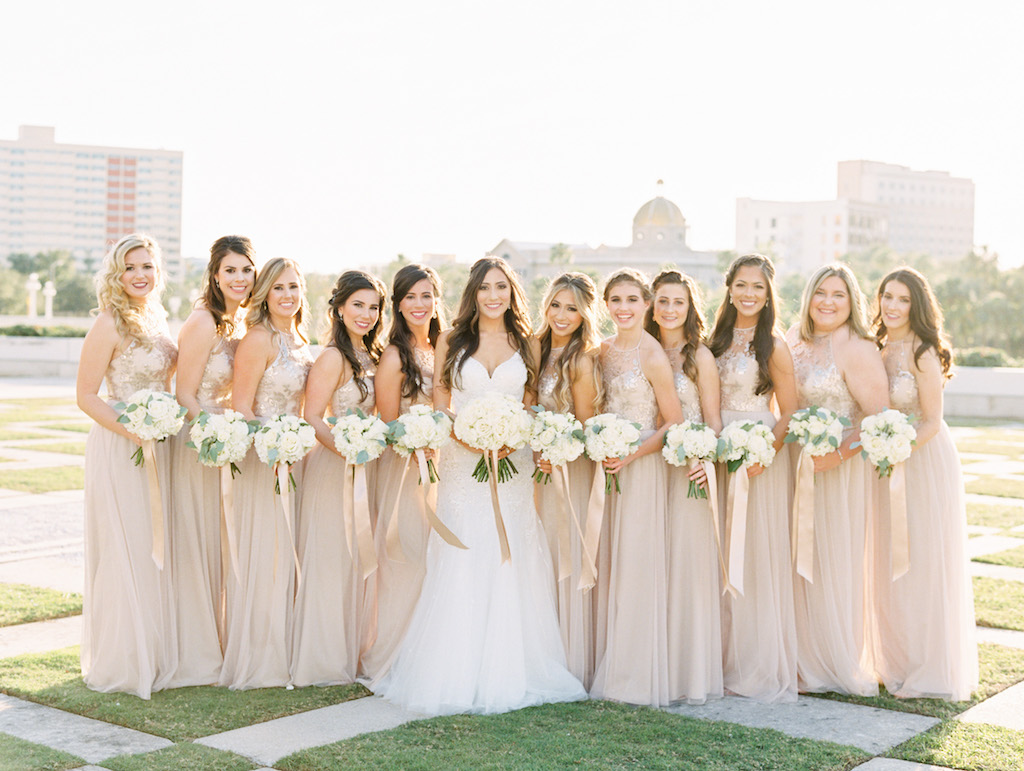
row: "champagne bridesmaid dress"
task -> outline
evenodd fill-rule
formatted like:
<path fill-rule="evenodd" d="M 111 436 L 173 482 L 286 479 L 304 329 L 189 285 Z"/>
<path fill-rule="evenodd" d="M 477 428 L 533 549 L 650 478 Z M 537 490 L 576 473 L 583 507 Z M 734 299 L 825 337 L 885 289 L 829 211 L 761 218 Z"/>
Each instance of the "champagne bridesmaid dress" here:
<path fill-rule="evenodd" d="M 227 638 L 219 683 L 235 690 L 288 685 L 289 681 L 288 652 L 292 632 L 295 568 L 291 546 L 293 533 L 289 531 L 282 508 L 282 497 L 274 492 L 276 476 L 252 448 L 243 462 L 234 486 L 238 553 L 237 575 L 229 572 L 226 581 Z M 255 417 L 265 420 L 282 415 L 300 415 L 305 383 L 312 360 L 308 345 L 291 342 L 278 333 L 279 353 L 264 373 L 257 388 L 254 407 Z M 291 489 L 289 517 L 294 525 L 296 491 Z M 301 469 L 293 466 L 293 475 L 301 486 Z"/>
<path fill-rule="evenodd" d="M 152 692 L 167 687 L 175 671 L 178 656 L 169 544 L 171 538 L 164 537 L 163 570 L 158 569 L 151 556 L 154 545 L 147 470 L 134 466 L 131 457 L 139 447 L 130 440 L 95 424 L 87 436 L 85 462 L 84 527 L 85 567 L 81 661 L 84 684 L 99 692 L 123 691 L 149 700 Z M 164 391 L 176 363 L 177 350 L 163 323 L 147 337 L 126 343 L 111 359 L 105 376 L 109 403 L 123 401 L 141 389 Z M 171 504 L 170 448 L 167 442 L 154 445 L 164 517 L 163 530 L 166 535 Z"/>

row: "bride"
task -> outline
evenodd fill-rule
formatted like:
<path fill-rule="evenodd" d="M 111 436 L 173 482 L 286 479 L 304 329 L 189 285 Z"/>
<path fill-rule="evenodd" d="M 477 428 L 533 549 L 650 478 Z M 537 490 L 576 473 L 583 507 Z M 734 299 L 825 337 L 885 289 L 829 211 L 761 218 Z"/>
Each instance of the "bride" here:
<path fill-rule="evenodd" d="M 550 557 L 533 502 L 530 450 L 502 451 L 498 457 L 508 456 L 520 473 L 498 487 L 512 559 L 502 564 L 488 485 L 476 482 L 471 475 L 481 453 L 454 439 L 442 452 L 437 513 L 468 549 L 456 549 L 432 532 L 428 546 L 426 578 L 406 635 L 387 674 L 375 684 L 376 692 L 408 709 L 427 714 L 500 713 L 542 703 L 584 699 L 587 695 L 580 682 L 567 670 L 556 615 Z M 510 266 L 501 258 L 487 257 L 474 263 L 452 328 L 439 336 L 433 393 L 434 408 L 456 413 L 474 399 L 489 393 L 510 394 L 528 406 L 535 402 L 538 352 L 530 328 L 523 291 Z"/>

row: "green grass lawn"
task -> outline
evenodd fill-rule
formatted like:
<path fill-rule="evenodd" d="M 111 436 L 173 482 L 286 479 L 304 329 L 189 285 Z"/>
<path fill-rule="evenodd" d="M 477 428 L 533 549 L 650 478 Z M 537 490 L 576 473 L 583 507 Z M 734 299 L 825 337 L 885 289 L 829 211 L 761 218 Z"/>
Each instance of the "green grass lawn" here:
<path fill-rule="evenodd" d="M 88 433 L 94 423 L 90 421 L 89 422 L 77 423 L 71 423 L 49 424 L 45 425 L 45 428 L 56 430 L 67 431 L 79 433 Z"/>
<path fill-rule="evenodd" d="M 71 442 L 54 441 L 52 442 L 28 445 L 23 445 L 18 449 L 79 455 L 85 455 L 85 441 Z"/>
<path fill-rule="evenodd" d="M 920 763 L 973 771 L 1020 771 L 1024 766 L 1024 731 L 1017 731 L 995 726 L 947 721 L 915 737 L 890 751 L 889 757 Z"/>
<path fill-rule="evenodd" d="M 0 733 L 0 769 L 7 771 L 62 771 L 80 767 L 87 764 L 82 759 L 64 752 L 20 739 L 4 733 Z"/>
<path fill-rule="evenodd" d="M 0 627 L 30 622 L 76 615 L 82 612 L 82 596 L 75 593 L 65 593 L 54 590 L 19 584 L 0 583 Z"/>
<path fill-rule="evenodd" d="M 46 434 L 42 434 L 34 431 L 18 429 L 12 429 L 0 427 L 0 441 L 32 440 L 49 438 Z"/>
<path fill-rule="evenodd" d="M 678 771 L 732 771 L 744 769 L 785 769 L 791 771 L 846 769 L 870 756 L 855 748 L 803 739 L 790 738 L 778 732 L 674 715 L 658 710 L 597 701 L 559 705 L 544 705 L 492 717 L 463 715 L 429 719 L 294 754 L 273 764 L 283 771 L 325 771 L 329 769 L 451 769 L 552 769 L 575 768 L 606 769 L 672 769 Z"/>
<path fill-rule="evenodd" d="M 232 753 L 192 743 L 183 743 L 156 751 L 139 755 L 122 756 L 104 761 L 101 767 L 117 771 L 179 771 L 183 769 L 210 771 L 250 771 L 259 767 L 247 759 Z"/>
<path fill-rule="evenodd" d="M 969 524 L 1006 530 L 1024 524 L 1024 506 L 1005 504 L 975 503 L 967 503 L 967 520 Z"/>
<path fill-rule="evenodd" d="M 79 648 L 76 646 L 52 652 L 26 655 L 0 660 L 0 692 L 181 742 L 365 696 L 369 691 L 358 685 L 295 689 L 270 688 L 247 691 L 236 691 L 210 686 L 182 688 L 154 693 L 150 702 L 122 693 L 103 694 L 89 690 L 82 681 L 79 660 Z"/>
<path fill-rule="evenodd" d="M 84 488 L 84 469 L 80 466 L 59 466 L 53 467 L 4 471 L 0 471 L 0 489 L 5 489 L 37 494 L 47 492 L 69 490 L 79 490 Z"/>
<path fill-rule="evenodd" d="M 1024 545 L 1005 551 L 974 558 L 974 561 L 991 564 L 1013 567 L 1024 568 Z"/>
<path fill-rule="evenodd" d="M 1024 631 L 1024 583 L 987 577 L 975 576 L 973 580 L 975 600 L 975 611 L 977 623 L 982 626 L 994 627 Z"/>
<path fill-rule="evenodd" d="M 1011 498 L 1024 498 L 1024 479 L 993 476 L 983 476 L 965 483 L 965 491 L 969 493 Z"/>

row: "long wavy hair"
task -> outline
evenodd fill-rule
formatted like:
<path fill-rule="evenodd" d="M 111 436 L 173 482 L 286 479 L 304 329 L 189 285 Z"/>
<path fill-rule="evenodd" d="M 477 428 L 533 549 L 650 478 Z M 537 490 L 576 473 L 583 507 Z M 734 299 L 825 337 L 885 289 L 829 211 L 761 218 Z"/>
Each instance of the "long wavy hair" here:
<path fill-rule="evenodd" d="M 293 329 L 303 342 L 308 342 L 308 338 L 304 332 L 309 310 L 306 295 L 306 283 L 301 270 L 296 262 L 287 258 L 272 258 L 260 269 L 250 297 L 249 305 L 245 320 L 246 328 L 250 329 L 256 326 L 264 326 L 276 340 L 278 334 L 271 321 L 267 300 L 272 287 L 286 269 L 291 268 L 296 272 L 300 288 L 300 305 L 293 318 Z"/>
<path fill-rule="evenodd" d="M 428 336 L 431 347 L 436 347 L 437 338 L 446 324 L 443 303 L 443 287 L 441 279 L 434 269 L 428 266 L 414 263 L 404 266 L 395 273 L 392 284 L 391 307 L 392 315 L 388 337 L 389 344 L 394 345 L 399 353 L 401 371 L 403 375 L 402 396 L 410 399 L 420 393 L 425 393 L 423 378 L 423 374 L 417 365 L 414 352 L 415 338 L 399 308 L 401 302 L 417 283 L 425 279 L 430 282 L 434 296 L 434 314 L 429 321 Z"/>
<path fill-rule="evenodd" d="M 892 281 L 900 282 L 908 288 L 911 300 L 910 304 L 909 321 L 912 333 L 922 341 L 914 353 L 914 361 L 916 366 L 921 356 L 930 348 L 934 348 L 939 360 L 944 379 L 952 378 L 952 352 L 943 328 L 943 316 L 941 308 L 926 278 L 920 272 L 910 267 L 904 266 L 895 269 L 883 278 L 879 285 L 876 301 L 878 307 L 873 321 L 874 333 L 877 344 L 881 349 L 888 332 L 881 311 L 881 300 L 887 284 Z"/>
<path fill-rule="evenodd" d="M 210 248 L 210 258 L 204 273 L 200 302 L 204 308 L 210 312 L 215 322 L 218 335 L 228 338 L 233 336 L 235 329 L 235 318 L 227 314 L 224 294 L 216 278 L 224 258 L 230 253 L 239 255 L 249 260 L 255 270 L 254 249 L 249 238 L 237 235 L 228 235 L 217 239 Z M 248 306 L 252 292 L 249 297 L 245 298 L 239 306 L 244 308 Z M 254 269 L 254 282 L 258 277 Z"/>
<path fill-rule="evenodd" d="M 657 275 L 652 282 L 652 292 L 656 299 L 659 288 L 669 284 L 681 285 L 686 290 L 688 298 L 688 312 L 683 324 L 684 341 L 681 353 L 683 373 L 694 383 L 698 384 L 698 374 L 696 360 L 696 353 L 703 339 L 705 324 L 702 313 L 703 305 L 703 298 L 695 279 L 675 269 L 666 269 Z M 653 301 L 645 316 L 645 330 L 661 342 L 660 327 L 654 319 L 654 304 Z"/>
<path fill-rule="evenodd" d="M 851 331 L 863 339 L 872 339 L 867 322 L 865 297 L 851 269 L 843 263 L 836 262 L 821 267 L 810 277 L 802 295 L 800 313 L 799 335 L 802 340 L 810 342 L 814 333 L 814 325 L 810 315 L 810 303 L 815 293 L 824 281 L 833 276 L 839 277 L 845 283 L 850 299 L 850 315 L 847 323 Z"/>
<path fill-rule="evenodd" d="M 635 285 L 641 290 L 641 294 L 645 302 L 651 302 L 653 295 L 647 277 L 641 272 L 632 268 L 621 268 L 606 279 L 602 295 L 605 302 L 607 302 L 612 289 L 616 286 L 623 283 L 630 283 Z"/>
<path fill-rule="evenodd" d="M 110 310 L 118 334 L 127 339 L 140 340 L 146 336 L 155 318 L 166 318 L 167 314 L 160 302 L 160 296 L 164 287 L 161 251 L 156 241 L 150 236 L 143 234 L 130 234 L 120 239 L 104 257 L 101 268 L 94 278 L 98 311 Z M 125 259 L 128 253 L 139 248 L 144 249 L 149 255 L 156 269 L 156 281 L 153 289 L 142 304 L 133 306 L 120 280 L 127 270 Z"/>
<path fill-rule="evenodd" d="M 778 302 L 774 284 L 775 271 L 774 264 L 766 255 L 751 253 L 736 258 L 730 265 L 725 276 L 726 294 L 717 310 L 713 327 L 707 345 L 717 359 L 728 350 L 732 343 L 734 329 L 738 314 L 731 300 L 731 288 L 739 269 L 749 266 L 758 268 L 765 280 L 767 291 L 767 300 L 758 317 L 751 346 L 758 368 L 758 379 L 755 393 L 759 395 L 769 393 L 774 385 L 771 377 L 769 364 L 774 351 Z"/>
<path fill-rule="evenodd" d="M 342 318 L 342 310 L 346 302 L 356 291 L 367 289 L 377 293 L 380 311 L 376 322 L 362 338 L 365 349 L 374 364 L 378 363 L 383 346 L 380 334 L 383 327 L 383 316 L 386 288 L 379 279 L 362 271 L 350 270 L 341 274 L 334 287 L 328 303 L 327 317 L 330 324 L 330 344 L 338 349 L 350 366 L 362 399 L 366 398 L 369 392 L 368 387 L 365 382 L 366 372 L 358 357 L 350 336 Z"/>
<path fill-rule="evenodd" d="M 591 278 L 584 273 L 570 272 L 561 275 L 550 282 L 542 301 L 541 321 L 537 334 L 541 347 L 539 371 L 543 373 L 551 354 L 553 332 L 547 319 L 548 311 L 553 300 L 563 290 L 568 290 L 581 317 L 580 326 L 574 331 L 554 365 L 556 379 L 553 393 L 556 409 L 562 413 L 573 409 L 572 385 L 577 379 L 583 357 L 589 357 L 593 363 L 592 371 L 596 393 L 596 404 L 603 404 L 603 385 L 600 373 L 598 352 L 600 348 L 597 295 L 597 289 Z"/>
<path fill-rule="evenodd" d="M 504 326 L 511 345 L 520 353 L 527 370 L 526 391 L 535 395 L 538 371 L 530 346 L 532 331 L 526 298 L 521 283 L 512 268 L 504 259 L 494 256 L 478 259 L 473 265 L 461 298 L 459 308 L 448 338 L 448 351 L 442 366 L 440 382 L 448 391 L 460 385 L 462 368 L 467 358 L 472 356 L 479 348 L 479 315 L 477 294 L 488 272 L 495 268 L 500 269 L 510 283 L 511 297 L 509 308 L 504 312 Z"/>

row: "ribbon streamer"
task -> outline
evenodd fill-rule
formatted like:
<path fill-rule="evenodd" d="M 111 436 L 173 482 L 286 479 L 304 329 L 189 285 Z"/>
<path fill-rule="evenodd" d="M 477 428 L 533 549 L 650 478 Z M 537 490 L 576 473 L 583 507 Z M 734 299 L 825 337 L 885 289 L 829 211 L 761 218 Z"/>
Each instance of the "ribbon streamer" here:
<path fill-rule="evenodd" d="M 727 498 L 727 505 L 730 513 L 728 525 L 728 543 L 730 578 L 727 588 L 732 593 L 744 594 L 744 566 L 750 480 L 745 466 L 741 466 L 731 477 L 728 487 Z"/>
<path fill-rule="evenodd" d="M 407 562 L 401 542 L 398 519 L 402 493 L 406 477 L 412 464 L 413 457 L 411 454 L 405 461 L 396 494 L 395 501 L 388 524 L 386 532 L 386 553 L 389 560 L 403 563 Z"/>
<path fill-rule="evenodd" d="M 578 588 L 584 591 L 588 590 L 596 584 L 597 572 L 596 564 L 604 518 L 605 506 L 605 490 L 603 469 L 598 463 L 595 467 L 589 499 L 585 533 L 583 539 L 584 554 L 592 558 L 595 566 L 593 578 L 595 582 L 587 586 L 583 585 L 583 574 Z"/>
<path fill-rule="evenodd" d="M 230 570 L 239 586 L 241 585 L 238 569 L 238 557 L 236 523 L 234 518 L 233 495 L 233 481 L 229 464 L 219 468 L 221 499 L 222 561 L 224 565 L 222 569 L 222 574 Z"/>
<path fill-rule="evenodd" d="M 553 468 L 552 480 L 557 512 L 556 521 L 558 552 L 558 583 L 572 575 L 572 563 L 569 524 L 569 516 L 567 510 L 567 504 L 571 506 L 568 497 L 569 485 L 565 467 L 561 466 Z"/>
<path fill-rule="evenodd" d="M 158 570 L 162 570 L 164 566 L 164 519 L 155 454 L 155 440 L 148 439 L 142 441 L 142 450 L 147 478 L 151 519 L 152 539 L 152 558 Z"/>
<path fill-rule="evenodd" d="M 705 471 L 708 496 L 709 509 L 712 521 L 712 525 L 723 582 L 723 595 L 727 592 L 734 598 L 739 594 L 730 581 L 728 569 L 724 557 L 720 532 L 718 498 L 717 492 L 718 488 L 717 476 L 714 461 L 707 461 L 691 461 L 691 469 L 696 462 L 701 464 Z"/>
<path fill-rule="evenodd" d="M 794 500 L 792 545 L 797 573 L 810 583 L 813 583 L 814 545 L 814 520 L 815 514 L 814 491 L 814 461 L 810 454 L 802 451 L 799 457 L 796 474 L 796 487 Z"/>
<path fill-rule="evenodd" d="M 491 466 L 489 476 L 489 485 L 494 513 L 495 522 L 501 555 L 502 564 L 510 560 L 511 554 L 506 531 L 500 508 L 497 486 L 498 460 L 496 450 L 485 450 L 486 460 L 490 460 Z"/>
<path fill-rule="evenodd" d="M 370 576 L 378 567 L 373 540 L 373 535 L 369 509 L 365 464 L 348 464 L 344 478 L 343 493 L 346 539 L 350 556 L 354 556 L 352 546 L 355 539 L 364 580 Z"/>
<path fill-rule="evenodd" d="M 597 570 L 595 554 L 588 546 L 586 536 L 572 501 L 569 490 L 568 472 L 566 466 L 560 466 L 553 469 L 556 473 L 553 478 L 562 484 L 565 491 L 564 502 L 567 508 L 580 540 L 581 550 L 581 573 L 577 589 L 583 591 L 591 589 L 596 583 Z M 561 514 L 564 516 L 564 509 Z"/>
<path fill-rule="evenodd" d="M 291 466 L 284 463 L 279 463 L 274 467 L 280 492 L 281 509 L 283 514 L 283 520 L 293 556 L 296 579 L 296 592 L 301 581 L 301 575 L 300 562 L 298 557 L 292 520 L 292 509 L 290 485 Z M 274 575 L 276 581 L 278 544 L 275 532 Z"/>
<path fill-rule="evenodd" d="M 903 576 L 910 570 L 910 558 L 909 535 L 907 513 L 907 499 L 905 467 L 904 463 L 898 463 L 893 466 L 889 482 L 892 576 L 893 581 Z"/>

